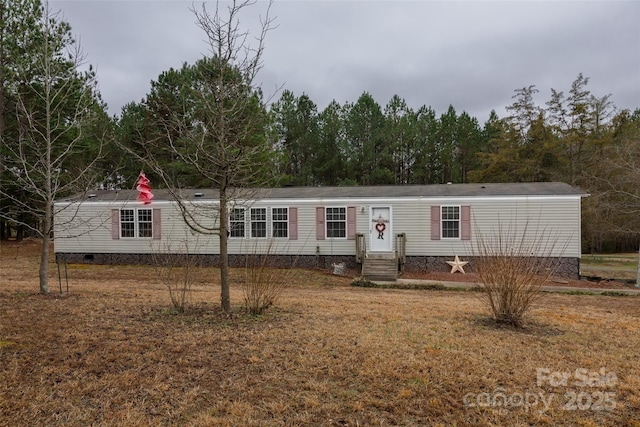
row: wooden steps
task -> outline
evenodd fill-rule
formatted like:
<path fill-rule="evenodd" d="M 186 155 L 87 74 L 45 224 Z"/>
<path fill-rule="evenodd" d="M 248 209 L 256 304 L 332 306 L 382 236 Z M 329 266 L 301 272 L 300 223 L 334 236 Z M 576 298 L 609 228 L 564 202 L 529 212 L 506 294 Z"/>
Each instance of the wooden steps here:
<path fill-rule="evenodd" d="M 363 261 L 362 269 L 362 273 L 365 278 L 372 281 L 396 281 L 398 273 L 398 264 L 395 253 L 368 253 Z"/>

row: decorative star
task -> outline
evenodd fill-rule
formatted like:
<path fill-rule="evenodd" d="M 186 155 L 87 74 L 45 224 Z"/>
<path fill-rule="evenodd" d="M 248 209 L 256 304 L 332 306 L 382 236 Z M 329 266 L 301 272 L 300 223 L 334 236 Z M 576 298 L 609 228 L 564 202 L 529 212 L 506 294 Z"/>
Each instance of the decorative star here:
<path fill-rule="evenodd" d="M 465 274 L 463 267 L 469 262 L 461 261 L 458 256 L 459 255 L 455 255 L 455 257 L 454 261 L 446 261 L 447 265 L 448 263 L 452 268 L 450 273 L 452 274 L 456 272 L 457 271 L 459 271 L 463 274 Z"/>

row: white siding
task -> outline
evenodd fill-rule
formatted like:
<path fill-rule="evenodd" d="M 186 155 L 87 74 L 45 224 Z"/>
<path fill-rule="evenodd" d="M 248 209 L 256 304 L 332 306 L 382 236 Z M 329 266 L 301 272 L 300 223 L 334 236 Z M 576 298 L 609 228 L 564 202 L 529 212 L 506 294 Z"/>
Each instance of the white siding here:
<path fill-rule="evenodd" d="M 193 233 L 185 224 L 177 207 L 167 202 L 161 202 L 144 205 L 137 203 L 98 203 L 84 202 L 78 210 L 77 205 L 71 205 L 55 215 L 55 225 L 54 240 L 55 252 L 78 253 L 141 253 L 184 252 L 187 244 L 191 253 L 216 253 L 218 249 L 218 240 L 216 236 L 210 236 Z M 121 208 L 144 208 L 159 209 L 161 213 L 161 239 L 143 238 L 112 238 L 112 223 L 111 219 L 112 211 Z"/>
<path fill-rule="evenodd" d="M 460 199 L 429 201 L 419 204 L 394 204 L 394 233 L 406 233 L 407 237 L 406 255 L 424 255 L 428 256 L 449 255 L 473 255 L 474 246 L 479 234 L 487 239 L 499 232 L 508 233 L 513 237 L 522 236 L 525 231 L 527 236 L 539 236 L 544 232 L 551 244 L 556 243 L 554 255 L 569 257 L 580 257 L 581 252 L 580 217 L 580 198 L 521 198 L 517 200 L 501 199 L 484 199 L 480 200 Z M 471 207 L 471 240 L 447 239 L 431 240 L 430 229 L 430 207 L 434 205 L 467 205 Z"/>
<path fill-rule="evenodd" d="M 384 201 L 368 199 L 334 200 L 266 200 L 255 202 L 251 207 L 267 207 L 267 236 L 271 236 L 271 207 L 297 208 L 298 240 L 284 239 L 229 238 L 229 254 L 260 253 L 268 249 L 274 254 L 309 255 L 355 255 L 355 240 L 333 239 L 316 240 L 316 207 L 356 207 L 356 232 L 364 234 L 369 248 L 369 210 L 371 206 L 388 206 L 392 208 L 393 234 L 405 233 L 407 237 L 406 253 L 410 256 L 432 256 L 471 255 L 478 231 L 485 236 L 496 233 L 499 227 L 505 230 L 511 227 L 515 235 L 521 235 L 526 225 L 529 233 L 540 233 L 544 230 L 557 240 L 557 247 L 564 250 L 560 255 L 567 257 L 580 257 L 580 196 L 518 197 L 451 198 L 398 198 Z M 219 250 L 219 238 L 214 235 L 203 235 L 193 232 L 185 225 L 181 213 L 172 202 L 157 202 L 144 206 L 139 203 L 111 203 L 86 201 L 77 210 L 73 205 L 56 214 L 55 251 L 70 253 L 133 253 L 184 252 L 187 246 L 190 253 L 216 254 Z M 122 207 L 129 208 L 149 207 L 162 210 L 161 239 L 111 239 L 111 211 Z M 471 206 L 471 240 L 444 239 L 431 241 L 430 224 L 430 210 L 433 205 Z M 216 206 L 210 202 L 206 211 L 214 215 Z M 250 235 L 247 213 L 246 237 Z M 58 209 L 67 205 L 60 203 Z"/>

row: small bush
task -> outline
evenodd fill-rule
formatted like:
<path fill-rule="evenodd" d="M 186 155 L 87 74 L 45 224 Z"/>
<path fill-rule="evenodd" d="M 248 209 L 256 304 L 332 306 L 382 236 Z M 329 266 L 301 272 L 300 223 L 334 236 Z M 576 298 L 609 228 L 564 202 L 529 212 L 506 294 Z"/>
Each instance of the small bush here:
<path fill-rule="evenodd" d="M 290 270 L 279 268 L 275 268 L 269 263 L 272 258 L 273 240 L 267 244 L 266 250 L 263 254 L 259 254 L 256 247 L 252 254 L 247 256 L 245 268 L 245 279 L 243 282 L 243 290 L 245 306 L 248 311 L 252 314 L 262 314 L 265 310 L 274 305 L 289 282 L 291 274 L 289 274 Z"/>
<path fill-rule="evenodd" d="M 165 243 L 164 252 L 155 251 L 153 255 L 153 265 L 156 273 L 168 292 L 171 303 L 174 309 L 178 312 L 182 313 L 188 310 L 191 303 L 191 298 L 193 278 L 193 273 L 199 262 L 197 255 L 191 253 L 187 237 L 177 251 L 182 251 L 185 253 L 175 253 L 170 243 Z M 198 241 L 196 237 L 194 246 Z"/>
<path fill-rule="evenodd" d="M 170 300 L 175 310 L 181 313 L 186 311 L 191 302 L 192 278 L 192 272 L 194 265 L 188 263 L 194 258 L 187 255 L 163 254 L 163 256 L 154 256 L 154 266 L 158 276 L 168 291 Z"/>
<path fill-rule="evenodd" d="M 370 281 L 364 277 L 360 276 L 351 282 L 351 286 L 364 287 L 376 287 L 376 284 Z"/>
<path fill-rule="evenodd" d="M 528 223 L 520 235 L 511 228 L 499 226 L 495 233 L 488 235 L 477 233 L 474 242 L 474 267 L 480 282 L 480 298 L 490 310 L 495 320 L 500 323 L 505 323 L 518 327 L 522 326 L 530 310 L 542 296 L 541 288 L 551 278 L 558 266 L 560 259 L 558 254 L 563 252 L 565 248 L 558 248 L 557 242 L 546 229 L 528 234 Z"/>

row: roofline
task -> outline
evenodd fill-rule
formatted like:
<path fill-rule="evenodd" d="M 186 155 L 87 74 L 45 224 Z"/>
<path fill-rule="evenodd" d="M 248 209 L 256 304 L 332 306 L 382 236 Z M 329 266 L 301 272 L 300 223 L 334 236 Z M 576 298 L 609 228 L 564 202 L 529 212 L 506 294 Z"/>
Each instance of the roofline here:
<path fill-rule="evenodd" d="M 373 204 L 382 204 L 394 201 L 407 201 L 411 202 L 420 201 L 449 202 L 473 200 L 477 201 L 492 200 L 490 201 L 537 200 L 570 199 L 579 199 L 590 195 L 585 193 L 583 194 L 549 195 L 481 196 L 437 196 L 403 197 L 403 196 L 379 198 L 350 196 L 346 197 L 318 198 L 273 198 L 267 197 L 255 199 L 235 199 L 234 205 L 241 205 L 247 203 L 253 203 L 266 202 L 279 204 L 284 203 L 293 203 L 304 204 L 313 203 L 317 204 L 324 203 L 338 203 L 355 202 Z M 78 200 L 74 201 L 59 201 L 54 203 L 58 205 L 87 204 L 94 206 L 127 206 L 152 208 L 154 206 L 169 206 L 179 204 L 174 200 L 163 200 L 153 201 L 148 204 L 135 200 L 119 200 L 105 201 Z M 214 199 L 205 199 L 201 200 L 185 200 L 184 205 L 218 205 L 220 200 Z"/>
<path fill-rule="evenodd" d="M 289 187 L 242 189 L 229 189 L 231 200 L 253 201 L 258 200 L 271 200 L 275 202 L 302 201 L 314 202 L 325 201 L 356 200 L 366 201 L 395 200 L 484 200 L 514 199 L 523 198 L 531 199 L 544 197 L 551 198 L 586 197 L 590 195 L 579 188 L 560 182 L 548 182 L 546 183 L 493 183 L 406 185 L 362 186 L 342 187 Z M 174 190 L 164 189 L 155 189 L 155 199 L 152 203 L 174 202 L 176 196 L 189 203 L 217 203 L 220 190 L 211 188 L 196 189 L 192 188 Z M 97 190 L 92 193 L 84 193 L 56 201 L 56 203 L 73 203 L 84 202 L 93 204 L 100 203 L 137 203 L 137 193 L 135 189 L 123 190 Z"/>

